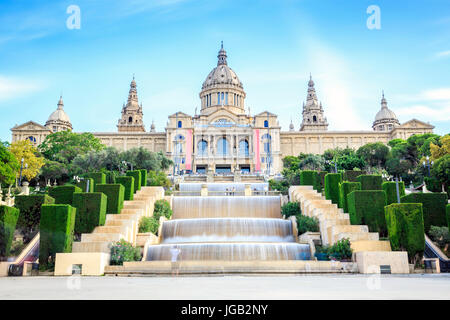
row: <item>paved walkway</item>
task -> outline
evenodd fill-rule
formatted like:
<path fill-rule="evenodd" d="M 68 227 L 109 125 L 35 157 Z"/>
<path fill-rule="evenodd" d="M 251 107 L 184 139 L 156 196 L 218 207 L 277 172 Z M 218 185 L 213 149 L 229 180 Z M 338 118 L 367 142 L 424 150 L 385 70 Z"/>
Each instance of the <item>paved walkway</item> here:
<path fill-rule="evenodd" d="M 0 300 L 11 299 L 169 299 L 173 300 L 184 299 L 252 299 L 368 299 L 450 299 L 450 274 L 427 274 L 425 275 L 404 275 L 400 276 L 388 275 L 338 275 L 307 275 L 263 276 L 215 276 L 193 277 L 81 277 L 77 276 L 69 277 L 18 277 L 0 278 Z"/>

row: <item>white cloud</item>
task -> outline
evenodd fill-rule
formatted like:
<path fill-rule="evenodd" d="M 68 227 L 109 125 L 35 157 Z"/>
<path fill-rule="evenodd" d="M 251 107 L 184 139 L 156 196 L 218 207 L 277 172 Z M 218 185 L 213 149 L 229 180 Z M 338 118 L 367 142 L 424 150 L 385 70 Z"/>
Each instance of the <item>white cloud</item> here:
<path fill-rule="evenodd" d="M 414 105 L 397 109 L 395 113 L 399 116 L 406 116 L 416 118 L 420 120 L 429 121 L 450 121 L 450 104 L 440 107 L 435 106 L 431 105 Z"/>
<path fill-rule="evenodd" d="M 450 50 L 446 51 L 438 52 L 436 55 L 437 58 L 450 57 Z"/>
<path fill-rule="evenodd" d="M 30 93 L 42 90 L 44 86 L 41 82 L 32 81 L 19 78 L 14 78 L 2 76 L 0 74 L 0 101 L 16 98 L 20 95 L 21 96 Z"/>

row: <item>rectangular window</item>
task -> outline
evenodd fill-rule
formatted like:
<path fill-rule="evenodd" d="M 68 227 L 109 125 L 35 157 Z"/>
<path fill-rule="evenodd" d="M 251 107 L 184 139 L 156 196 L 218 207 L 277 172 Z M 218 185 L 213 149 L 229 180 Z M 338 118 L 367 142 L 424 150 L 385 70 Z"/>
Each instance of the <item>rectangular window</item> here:
<path fill-rule="evenodd" d="M 225 105 L 228 105 L 228 93 L 229 92 L 225 93 Z"/>
<path fill-rule="evenodd" d="M 218 93 L 217 96 L 217 104 L 220 105 L 221 104 L 220 101 L 220 93 Z"/>

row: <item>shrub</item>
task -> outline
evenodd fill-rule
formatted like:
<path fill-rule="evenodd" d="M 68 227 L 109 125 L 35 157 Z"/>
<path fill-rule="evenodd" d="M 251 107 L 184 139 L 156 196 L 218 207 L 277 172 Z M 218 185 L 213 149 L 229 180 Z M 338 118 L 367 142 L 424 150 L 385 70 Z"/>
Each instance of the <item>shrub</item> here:
<path fill-rule="evenodd" d="M 424 230 L 424 223 L 422 207 L 422 203 L 403 203 L 399 204 L 395 203 L 385 207 L 385 215 L 389 238 L 391 244 L 392 250 L 396 251 L 407 250 L 410 261 L 414 263 L 417 258 L 421 256 L 423 253 L 425 245 Z"/>
<path fill-rule="evenodd" d="M 440 192 L 442 191 L 442 187 L 441 182 L 437 179 L 433 177 L 424 177 L 424 181 L 426 185 L 427 190 L 431 191 L 432 192 Z"/>
<path fill-rule="evenodd" d="M 446 246 L 450 243 L 450 236 L 448 227 L 443 227 L 431 226 L 430 229 L 429 233 L 431 240 L 435 242 L 440 248 L 444 248 Z"/>
<path fill-rule="evenodd" d="M 156 235 L 159 227 L 159 221 L 154 217 L 142 217 L 139 223 L 139 233 L 146 233 L 150 232 Z"/>
<path fill-rule="evenodd" d="M 368 226 L 370 232 L 378 232 L 382 235 L 386 235 L 387 233 L 384 209 L 386 202 L 386 197 L 384 191 L 367 191 L 357 190 L 352 192 L 348 196 L 348 205 L 351 224 L 358 225 L 362 224 Z"/>
<path fill-rule="evenodd" d="M 106 176 L 104 173 L 100 172 L 92 172 L 86 175 L 86 177 L 94 179 L 94 191 L 97 192 L 96 187 L 99 184 L 106 184 Z"/>
<path fill-rule="evenodd" d="M 277 181 L 273 179 L 271 179 L 270 178 L 269 183 L 270 190 L 276 190 L 281 192 L 281 194 L 286 195 L 288 194 L 289 184 L 286 180 Z"/>
<path fill-rule="evenodd" d="M 358 182 L 349 182 L 345 181 L 339 184 L 339 208 L 342 208 L 344 212 L 348 213 L 348 194 L 356 190 L 361 190 L 361 184 Z"/>
<path fill-rule="evenodd" d="M 107 171 L 106 173 L 105 171 L 105 176 L 106 184 L 116 184 L 116 178 L 120 176 L 120 173 L 117 171 Z"/>
<path fill-rule="evenodd" d="M 329 246 L 328 253 L 329 257 L 335 258 L 336 260 L 349 259 L 352 257 L 352 252 L 350 240 L 347 238 L 345 238 L 340 240 L 335 243 L 330 247 Z"/>
<path fill-rule="evenodd" d="M 396 186 L 396 182 L 383 182 L 382 184 L 382 188 L 386 195 L 386 199 L 387 205 L 389 205 L 393 203 L 397 203 L 398 199 L 397 198 Z M 405 194 L 405 189 L 404 182 L 399 180 L 398 184 L 400 197 L 404 196 Z"/>
<path fill-rule="evenodd" d="M 126 173 L 126 176 L 130 176 L 134 178 L 134 193 L 141 189 L 141 174 L 139 170 L 135 170 L 131 171 L 127 171 Z"/>
<path fill-rule="evenodd" d="M 53 198 L 55 199 L 55 204 L 67 204 L 72 205 L 73 194 L 76 193 L 82 192 L 82 191 L 79 187 L 72 185 L 63 185 L 65 186 L 60 186 L 52 187 L 49 191 L 49 195 Z"/>
<path fill-rule="evenodd" d="M 105 224 L 107 203 L 107 196 L 99 191 L 94 193 L 75 193 L 73 200 L 73 206 L 77 208 L 75 227 L 75 234 L 87 233 L 91 233 L 95 227 L 100 226 Z"/>
<path fill-rule="evenodd" d="M 111 254 L 110 265 L 123 265 L 123 262 L 134 261 L 139 261 L 143 258 L 139 248 L 134 247 L 132 244 L 122 239 L 112 245 L 111 250 Z"/>
<path fill-rule="evenodd" d="M 425 231 L 427 234 L 432 224 L 433 226 L 443 226 L 447 225 L 445 208 L 449 199 L 445 193 L 413 193 L 401 197 L 401 203 L 423 203 L 423 217 L 424 221 Z"/>
<path fill-rule="evenodd" d="M 317 172 L 318 171 L 303 170 L 305 171 L 301 171 L 300 176 L 300 185 L 308 185 L 313 186 L 313 189 L 316 190 L 320 190 L 320 185 L 319 178 Z"/>
<path fill-rule="evenodd" d="M 339 174 L 335 174 L 329 173 L 325 175 L 325 184 L 324 182 L 325 189 L 325 195 L 326 199 L 333 201 L 331 202 L 337 204 L 339 203 L 339 183 L 341 183 L 341 175 Z"/>
<path fill-rule="evenodd" d="M 450 230 L 450 204 L 447 204 L 446 209 L 446 214 L 448 227 Z"/>
<path fill-rule="evenodd" d="M 147 184 L 149 186 L 161 186 L 167 188 L 171 186 L 170 180 L 168 179 L 166 174 L 162 171 L 158 171 L 158 172 L 150 170 L 148 173 Z"/>
<path fill-rule="evenodd" d="M 319 223 L 316 217 L 309 217 L 299 214 L 300 215 L 296 215 L 297 226 L 298 232 L 299 235 L 309 231 L 310 232 L 318 232 L 319 230 Z"/>
<path fill-rule="evenodd" d="M 19 215 L 19 210 L 16 208 L 2 205 L 0 208 L 0 257 L 8 257 L 10 254 L 11 247 L 13 239 L 14 233 Z"/>
<path fill-rule="evenodd" d="M 98 184 L 96 187 L 96 192 L 100 192 L 104 193 L 107 197 L 107 205 L 106 214 L 119 214 L 123 207 L 124 197 L 125 188 L 120 184 Z"/>
<path fill-rule="evenodd" d="M 318 173 L 318 178 L 320 186 L 320 191 L 322 191 L 324 189 L 325 185 L 325 175 L 329 173 L 326 171 L 321 171 L 319 172 Z"/>
<path fill-rule="evenodd" d="M 134 177 L 128 176 L 122 176 L 115 178 L 116 182 L 117 183 L 123 185 L 125 189 L 124 194 L 124 200 L 133 200 L 134 190 Z"/>
<path fill-rule="evenodd" d="M 17 227 L 23 235 L 26 243 L 33 238 L 35 234 L 39 229 L 39 225 L 41 214 L 41 206 L 44 204 L 55 204 L 55 199 L 45 194 L 40 195 L 19 195 L 15 197 L 15 207 L 19 209 L 20 212 L 18 221 L 17 222 Z"/>
<path fill-rule="evenodd" d="M 72 244 L 74 235 L 74 231 L 76 212 L 76 208 L 66 204 L 44 204 L 42 206 L 40 226 L 40 239 L 39 258 L 40 268 L 44 270 L 48 268 L 50 258 L 50 265 L 54 263 L 55 259 L 56 253 L 68 253 L 72 251 Z"/>
<path fill-rule="evenodd" d="M 80 192 L 94 192 L 94 180 L 91 178 L 83 178 L 85 179 L 78 181 L 80 182 L 75 182 L 75 185 L 81 189 L 82 191 Z M 89 187 L 88 191 L 86 191 L 87 187 L 87 184 L 89 180 Z"/>
<path fill-rule="evenodd" d="M 357 177 L 361 175 L 364 175 L 365 173 L 364 171 L 354 170 L 346 170 L 342 172 L 342 177 L 343 181 L 354 182 L 358 182 Z"/>
<path fill-rule="evenodd" d="M 361 183 L 361 190 L 382 190 L 382 179 L 381 175 L 360 175 L 357 177 L 357 181 Z"/>
<path fill-rule="evenodd" d="M 141 186 L 147 186 L 147 176 L 148 174 L 146 169 L 140 169 L 142 170 L 138 170 L 140 171 L 141 179 Z"/>
<path fill-rule="evenodd" d="M 301 211 L 300 204 L 297 202 L 288 202 L 281 207 L 281 214 L 286 217 L 301 215 Z"/>
<path fill-rule="evenodd" d="M 155 201 L 154 208 L 153 217 L 158 220 L 161 216 L 165 216 L 169 220 L 172 215 L 172 210 L 169 202 L 163 199 L 162 199 Z"/>

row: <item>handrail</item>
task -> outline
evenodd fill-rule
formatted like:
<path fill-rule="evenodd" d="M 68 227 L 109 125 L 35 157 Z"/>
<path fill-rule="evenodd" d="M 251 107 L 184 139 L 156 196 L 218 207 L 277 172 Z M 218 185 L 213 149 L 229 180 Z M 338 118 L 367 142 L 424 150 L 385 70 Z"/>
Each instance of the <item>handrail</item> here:
<path fill-rule="evenodd" d="M 428 258 L 438 258 L 439 260 L 440 267 L 440 271 L 446 273 L 450 272 L 450 259 L 433 243 L 429 237 L 425 234 L 425 241 L 424 256 Z"/>
<path fill-rule="evenodd" d="M 22 251 L 21 253 L 9 267 L 9 274 L 16 275 L 22 275 L 22 270 L 25 262 L 30 261 L 36 261 L 38 258 L 40 243 L 40 233 L 37 233 L 33 239 L 27 245 Z"/>

